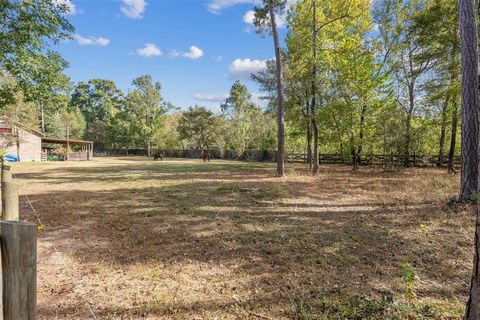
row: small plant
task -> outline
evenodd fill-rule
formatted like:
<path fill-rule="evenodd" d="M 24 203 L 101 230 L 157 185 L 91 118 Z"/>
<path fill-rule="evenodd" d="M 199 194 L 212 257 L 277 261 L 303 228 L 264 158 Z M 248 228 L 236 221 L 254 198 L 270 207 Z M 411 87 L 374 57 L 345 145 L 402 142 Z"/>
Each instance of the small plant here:
<path fill-rule="evenodd" d="M 406 285 L 407 289 L 406 291 L 408 296 L 411 298 L 416 298 L 416 294 L 414 290 L 414 286 L 416 278 L 414 270 L 412 266 L 407 262 L 402 262 L 401 267 L 402 277 Z"/>
<path fill-rule="evenodd" d="M 60 146 L 56 148 L 55 149 L 55 153 L 60 157 L 64 159 L 62 160 L 66 160 L 67 159 L 69 155 L 73 153 L 72 149 L 70 147 Z"/>

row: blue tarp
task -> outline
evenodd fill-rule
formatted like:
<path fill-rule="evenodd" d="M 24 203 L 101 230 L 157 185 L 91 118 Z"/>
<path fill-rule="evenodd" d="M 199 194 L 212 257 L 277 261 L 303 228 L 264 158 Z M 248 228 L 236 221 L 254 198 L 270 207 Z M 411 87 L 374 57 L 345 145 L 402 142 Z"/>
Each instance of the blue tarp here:
<path fill-rule="evenodd" d="M 8 156 L 7 154 L 4 158 L 4 161 L 9 162 L 18 162 L 18 157 L 16 155 L 10 154 Z"/>

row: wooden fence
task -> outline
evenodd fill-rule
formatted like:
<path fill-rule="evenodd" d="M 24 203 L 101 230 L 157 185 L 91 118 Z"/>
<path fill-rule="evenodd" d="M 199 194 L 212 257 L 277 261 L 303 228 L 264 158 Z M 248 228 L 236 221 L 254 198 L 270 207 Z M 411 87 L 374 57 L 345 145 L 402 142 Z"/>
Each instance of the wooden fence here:
<path fill-rule="evenodd" d="M 404 162 L 404 156 L 391 154 L 390 155 L 370 154 L 361 156 L 361 164 L 370 165 L 394 165 L 401 166 Z M 409 162 L 412 166 L 423 167 L 444 166 L 448 166 L 448 157 L 444 157 L 440 164 L 438 160 L 438 155 L 434 155 L 414 154 L 416 153 L 409 155 Z M 352 157 L 339 154 L 319 154 L 319 162 L 329 164 L 343 164 L 352 165 Z M 306 152 L 304 153 L 286 153 L 286 162 L 302 162 L 306 163 L 308 160 L 308 156 Z M 454 161 L 455 165 L 461 165 L 461 156 L 455 156 Z"/>
<path fill-rule="evenodd" d="M 201 159 L 204 152 L 209 152 L 213 159 L 239 160 L 269 162 L 267 161 L 276 161 L 276 151 L 267 150 L 263 151 L 257 150 L 246 150 L 241 155 L 232 150 L 228 150 L 222 153 L 218 150 L 209 150 L 205 151 L 197 150 L 158 150 L 151 153 L 161 152 L 167 158 L 178 158 Z M 384 155 L 380 154 L 366 154 L 361 156 L 361 164 L 368 165 L 380 165 L 384 166 L 388 165 L 399 166 L 403 166 L 404 160 L 403 155 L 391 154 Z M 444 157 L 441 163 L 438 162 L 438 155 L 429 155 L 412 153 L 409 158 L 409 161 L 412 166 L 422 167 L 447 166 L 448 162 L 448 156 Z M 93 156 L 97 157 L 134 156 L 147 156 L 147 151 L 144 149 L 135 149 L 127 150 L 123 149 L 121 150 L 112 150 L 96 151 Z M 343 164 L 348 165 L 352 164 L 352 157 L 347 155 L 328 153 L 323 154 L 319 153 L 319 159 L 320 163 L 329 164 Z M 307 152 L 288 152 L 286 155 L 286 162 L 300 162 L 307 163 L 308 159 Z M 459 156 L 455 156 L 455 165 L 460 165 L 461 161 Z"/>

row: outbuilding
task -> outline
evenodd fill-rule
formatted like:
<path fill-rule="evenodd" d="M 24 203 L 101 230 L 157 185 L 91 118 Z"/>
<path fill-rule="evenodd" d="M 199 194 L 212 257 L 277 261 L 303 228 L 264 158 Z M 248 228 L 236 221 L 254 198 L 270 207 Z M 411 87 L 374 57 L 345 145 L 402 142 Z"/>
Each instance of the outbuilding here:
<path fill-rule="evenodd" d="M 0 149 L 5 150 L 8 155 L 18 159 L 18 161 L 42 161 L 42 139 L 45 135 L 40 132 L 35 130 L 17 126 L 13 127 L 4 122 L 0 122 Z"/>
<path fill-rule="evenodd" d="M 8 158 L 15 159 L 22 162 L 49 160 L 49 156 L 54 156 L 56 148 L 60 146 L 70 150 L 65 160 L 79 161 L 84 160 L 93 160 L 93 142 L 89 141 L 46 137 L 43 133 L 23 126 L 11 126 L 4 122 L 0 121 L 0 149 L 5 150 Z M 64 159 L 64 157 L 52 157 L 56 159 Z"/>

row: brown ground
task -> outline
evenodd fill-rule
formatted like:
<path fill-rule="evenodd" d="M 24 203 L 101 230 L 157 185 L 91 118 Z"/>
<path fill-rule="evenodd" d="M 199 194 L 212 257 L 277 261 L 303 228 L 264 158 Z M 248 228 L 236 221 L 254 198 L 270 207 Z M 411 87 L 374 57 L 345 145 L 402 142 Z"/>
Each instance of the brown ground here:
<path fill-rule="evenodd" d="M 21 164 L 14 167 L 22 198 L 22 217 L 35 222 L 34 216 L 26 204 L 24 195 L 28 195 L 45 229 L 39 235 L 38 279 L 39 319 L 90 319 L 88 304 L 98 319 L 410 319 L 460 317 L 464 304 L 472 261 L 473 215 L 471 209 L 452 209 L 445 204 L 458 190 L 458 178 L 437 169 L 411 169 L 390 174 L 379 168 L 362 168 L 358 174 L 343 166 L 323 166 L 318 177 L 311 177 L 302 172 L 303 165 L 290 165 L 288 179 L 273 178 L 274 164 L 215 161 L 204 163 L 199 160 L 170 160 L 155 163 L 144 158 L 106 159 L 87 162 Z M 415 276 L 412 282 L 407 281 L 409 275 Z"/>

